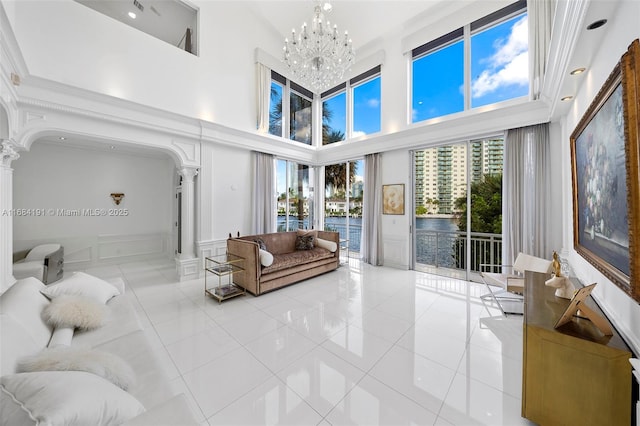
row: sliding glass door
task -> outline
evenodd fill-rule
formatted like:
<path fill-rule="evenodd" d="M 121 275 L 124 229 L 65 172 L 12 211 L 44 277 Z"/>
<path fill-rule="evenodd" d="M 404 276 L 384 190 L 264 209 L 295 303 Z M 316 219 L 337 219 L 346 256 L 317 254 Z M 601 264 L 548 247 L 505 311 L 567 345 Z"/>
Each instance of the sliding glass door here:
<path fill-rule="evenodd" d="M 414 166 L 414 230 L 413 237 L 414 269 L 432 273 L 464 279 L 477 280 L 481 263 L 495 263 L 500 260 L 501 244 L 501 232 L 503 137 L 497 137 L 429 148 L 413 152 Z"/>
<path fill-rule="evenodd" d="M 313 226 L 313 168 L 306 165 L 279 159 L 277 162 L 277 190 L 278 194 L 277 207 L 278 211 L 277 228 L 277 232 L 292 231 L 298 229 L 311 229 Z"/>
<path fill-rule="evenodd" d="M 359 256 L 362 225 L 362 206 L 364 182 L 364 160 L 356 160 L 343 163 L 334 164 L 325 166 L 324 180 L 325 184 L 324 219 L 324 229 L 339 232 L 342 242 L 343 252 L 348 247 L 348 253 L 340 253 L 343 255 L 358 258 Z"/>

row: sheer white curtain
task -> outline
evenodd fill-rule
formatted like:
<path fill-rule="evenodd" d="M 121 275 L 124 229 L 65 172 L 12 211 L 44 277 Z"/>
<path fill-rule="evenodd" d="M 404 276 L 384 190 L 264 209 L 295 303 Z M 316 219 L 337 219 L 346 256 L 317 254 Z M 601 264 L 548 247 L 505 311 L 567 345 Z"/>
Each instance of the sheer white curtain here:
<path fill-rule="evenodd" d="M 533 99 L 539 99 L 545 73 L 554 16 L 556 5 L 556 0 L 537 0 L 527 2 L 528 14 L 528 20 L 530 47 L 530 67 L 533 87 L 531 92 Z"/>
<path fill-rule="evenodd" d="M 382 239 L 381 216 L 382 203 L 381 196 L 382 187 L 381 178 L 381 153 L 365 155 L 365 186 L 363 196 L 363 213 L 361 247 L 361 259 L 368 263 L 377 266 L 382 265 L 383 261 L 383 248 Z"/>
<path fill-rule="evenodd" d="M 276 216 L 276 189 L 274 159 L 273 155 L 258 152 L 254 152 L 255 160 L 254 188 L 253 201 L 254 214 L 253 225 L 254 233 L 257 234 L 275 232 Z"/>
<path fill-rule="evenodd" d="M 519 251 L 538 257 L 548 258 L 552 256 L 550 229 L 551 206 L 550 197 L 552 185 L 549 176 L 550 150 L 549 123 L 508 130 L 505 140 L 503 183 L 503 222 L 502 226 L 503 240 L 503 264 L 512 264 Z"/>
<path fill-rule="evenodd" d="M 271 70 L 266 66 L 258 62 L 256 65 L 256 84 L 257 92 L 256 96 L 257 104 L 257 129 L 259 133 L 269 133 L 269 108 L 271 88 Z"/>

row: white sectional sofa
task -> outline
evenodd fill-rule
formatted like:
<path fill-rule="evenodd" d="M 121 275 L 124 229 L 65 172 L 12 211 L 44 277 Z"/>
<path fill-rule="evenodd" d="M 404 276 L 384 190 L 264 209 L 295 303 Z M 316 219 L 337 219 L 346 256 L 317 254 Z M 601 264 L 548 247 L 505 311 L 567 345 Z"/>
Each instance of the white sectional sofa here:
<path fill-rule="evenodd" d="M 94 330 L 82 332 L 74 331 L 69 348 L 78 348 L 115 354 L 129 366 L 135 375 L 135 383 L 125 391 L 99 375 L 88 372 L 68 371 L 17 372 L 18 362 L 26 357 L 42 353 L 50 342 L 54 330 L 43 318 L 42 311 L 52 302 L 40 292 L 44 289 L 50 288 L 35 278 L 27 278 L 18 281 L 0 296 L 0 384 L 0 425 L 115 424 L 142 425 L 194 425 L 198 424 L 183 394 L 175 395 L 143 330 L 134 308 L 124 295 L 124 283 L 119 279 L 110 283 L 122 294 L 111 298 L 106 304 L 106 318 L 104 325 Z"/>

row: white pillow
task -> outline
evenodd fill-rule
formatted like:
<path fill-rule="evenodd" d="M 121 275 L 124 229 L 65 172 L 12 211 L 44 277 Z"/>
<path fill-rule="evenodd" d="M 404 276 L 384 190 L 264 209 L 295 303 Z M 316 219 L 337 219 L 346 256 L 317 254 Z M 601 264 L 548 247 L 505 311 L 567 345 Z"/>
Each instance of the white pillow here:
<path fill-rule="evenodd" d="M 88 425 L 105 425 L 120 424 L 144 412 L 144 408 L 140 402 L 128 393 L 102 378 L 90 373 L 77 371 L 42 371 L 44 372 L 23 373 L 7 375 L 0 378 L 0 410 L 3 414 L 0 419 L 2 425 L 26 424 L 83 426 Z"/>
<path fill-rule="evenodd" d="M 56 327 L 53 332 L 50 340 L 47 346 L 50 348 L 54 348 L 60 346 L 70 346 L 73 337 L 74 331 L 74 327 Z"/>
<path fill-rule="evenodd" d="M 25 261 L 43 260 L 48 255 L 60 249 L 60 244 L 42 244 L 31 249 L 25 258 Z"/>
<path fill-rule="evenodd" d="M 48 286 L 40 291 L 51 300 L 63 295 L 69 295 L 84 296 L 92 298 L 98 302 L 105 303 L 113 297 L 120 294 L 117 288 L 111 284 L 101 279 L 82 272 L 75 272 L 74 274 L 53 285 Z"/>
<path fill-rule="evenodd" d="M 272 254 L 269 252 L 265 250 L 259 249 L 259 256 L 261 265 L 266 267 L 271 265 L 272 264 L 274 259 Z"/>
<path fill-rule="evenodd" d="M 320 238 L 316 238 L 315 241 L 316 246 L 327 249 L 328 250 L 333 253 L 337 250 L 337 243 L 333 241 L 325 240 Z"/>
<path fill-rule="evenodd" d="M 72 327 L 84 330 L 91 330 L 101 327 L 104 323 L 106 315 L 106 306 L 91 299 L 83 296 L 68 296 L 64 295 L 56 298 L 47 306 L 43 309 L 42 314 L 43 319 L 49 324 L 55 328 L 62 327 Z"/>
<path fill-rule="evenodd" d="M 135 373 L 126 361 L 114 354 L 107 352 L 80 347 L 59 347 L 46 349 L 35 355 L 24 357 L 18 360 L 17 372 L 54 371 L 83 371 L 95 374 L 109 381 L 124 390 L 130 389 L 135 383 Z"/>

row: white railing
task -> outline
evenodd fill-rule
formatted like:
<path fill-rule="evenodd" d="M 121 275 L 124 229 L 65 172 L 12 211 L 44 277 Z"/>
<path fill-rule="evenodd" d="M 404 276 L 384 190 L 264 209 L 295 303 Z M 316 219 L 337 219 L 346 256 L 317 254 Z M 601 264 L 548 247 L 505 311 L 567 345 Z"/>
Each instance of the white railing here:
<path fill-rule="evenodd" d="M 416 229 L 416 262 L 422 264 L 440 268 L 466 270 L 466 252 L 467 238 L 465 232 L 457 231 L 439 231 Z M 471 271 L 480 272 L 480 264 L 501 264 L 502 234 L 470 232 L 471 254 Z"/>

